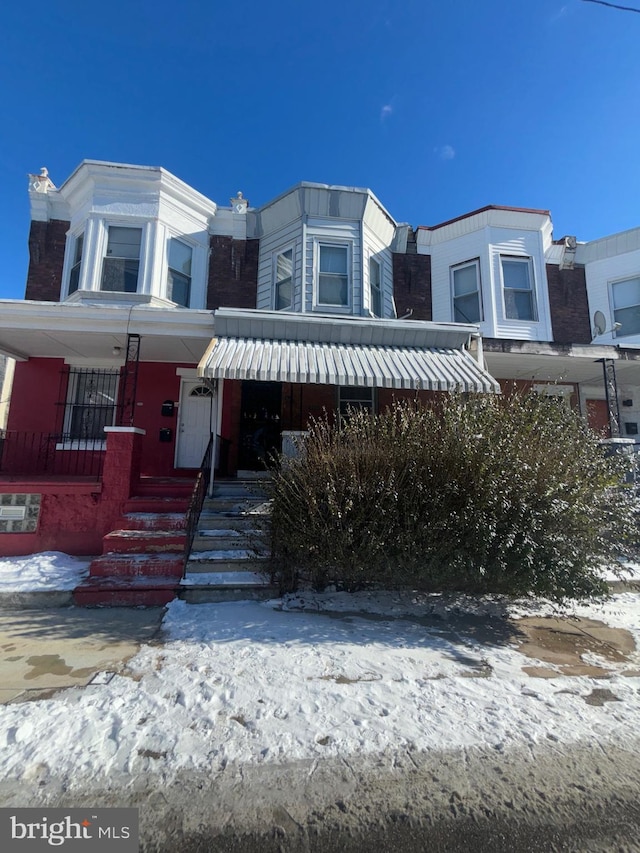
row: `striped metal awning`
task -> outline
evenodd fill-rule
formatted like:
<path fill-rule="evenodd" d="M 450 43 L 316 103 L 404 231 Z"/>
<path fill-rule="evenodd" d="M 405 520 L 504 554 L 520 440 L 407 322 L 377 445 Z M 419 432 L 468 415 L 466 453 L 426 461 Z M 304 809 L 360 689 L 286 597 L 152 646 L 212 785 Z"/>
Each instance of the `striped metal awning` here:
<path fill-rule="evenodd" d="M 212 340 L 198 367 L 198 373 L 202 378 L 264 381 L 420 390 L 499 393 L 500 389 L 495 379 L 464 349 L 433 347 L 387 346 L 301 340 L 281 340 L 228 336 L 221 336 Z"/>

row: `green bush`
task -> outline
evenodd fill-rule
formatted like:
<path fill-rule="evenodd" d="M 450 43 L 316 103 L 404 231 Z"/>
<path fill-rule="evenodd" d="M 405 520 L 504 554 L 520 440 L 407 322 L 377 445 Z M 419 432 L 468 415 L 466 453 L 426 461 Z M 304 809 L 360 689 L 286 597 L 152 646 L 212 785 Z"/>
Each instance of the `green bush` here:
<path fill-rule="evenodd" d="M 607 590 L 597 571 L 604 565 L 612 565 L 634 532 L 632 491 L 622 487 L 621 460 L 605 458 L 597 437 L 578 414 L 551 398 L 532 393 L 505 397 L 444 395 L 433 407 L 401 402 L 377 417 L 355 410 L 340 428 L 327 417 L 313 422 L 299 459 L 283 461 L 272 480 L 271 570 L 283 591 L 293 591 L 302 582 L 321 590 L 331 583 L 350 591 L 375 586 L 544 596 L 555 599 L 603 594 Z"/>

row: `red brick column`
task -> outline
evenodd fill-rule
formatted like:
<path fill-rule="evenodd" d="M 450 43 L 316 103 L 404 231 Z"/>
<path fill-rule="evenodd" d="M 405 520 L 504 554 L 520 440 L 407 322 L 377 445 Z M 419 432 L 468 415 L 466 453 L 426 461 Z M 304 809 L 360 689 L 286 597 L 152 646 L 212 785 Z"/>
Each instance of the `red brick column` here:
<path fill-rule="evenodd" d="M 110 501 L 126 501 L 132 493 L 134 485 L 138 482 L 141 468 L 142 444 L 142 438 L 146 434 L 145 430 L 135 427 L 104 427 L 107 434 L 106 450 L 102 476 L 103 488 L 103 500 Z"/>

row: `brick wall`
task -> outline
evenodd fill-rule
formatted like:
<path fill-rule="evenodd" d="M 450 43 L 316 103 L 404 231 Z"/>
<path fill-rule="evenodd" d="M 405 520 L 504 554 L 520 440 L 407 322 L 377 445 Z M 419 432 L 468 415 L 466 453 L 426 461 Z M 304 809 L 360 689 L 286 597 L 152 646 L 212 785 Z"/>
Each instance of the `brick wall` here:
<path fill-rule="evenodd" d="M 401 317 L 413 308 L 412 320 L 432 320 L 431 295 L 431 259 L 430 255 L 414 254 L 405 254 L 393 253 L 393 262 L 394 299 L 398 316 Z"/>
<path fill-rule="evenodd" d="M 577 343 L 588 344 L 591 340 L 591 334 L 585 272 L 584 268 L 576 268 L 572 270 L 560 270 L 559 266 L 548 264 L 546 268 L 548 284 L 552 326 L 554 341 L 558 343 Z"/>
<path fill-rule="evenodd" d="M 59 301 L 61 288 L 66 236 L 70 223 L 62 220 L 51 220 L 47 222 L 32 221 L 29 238 L 29 253 L 30 257 L 25 295 L 25 299 L 40 301 Z"/>
<path fill-rule="evenodd" d="M 238 240 L 228 236 L 212 235 L 210 241 L 211 248 L 207 296 L 207 309 L 212 310 L 222 307 L 249 308 L 256 308 L 259 240 Z"/>

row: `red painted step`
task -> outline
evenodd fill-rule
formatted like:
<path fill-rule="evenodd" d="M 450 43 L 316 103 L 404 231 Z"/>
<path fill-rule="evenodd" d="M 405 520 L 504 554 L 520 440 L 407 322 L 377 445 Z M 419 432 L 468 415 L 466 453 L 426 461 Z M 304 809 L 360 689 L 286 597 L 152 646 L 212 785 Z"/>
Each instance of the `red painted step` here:
<path fill-rule="evenodd" d="M 114 553 L 105 554 L 96 558 L 91 562 L 89 571 L 90 579 L 97 578 L 112 578 L 116 579 L 131 578 L 144 578 L 173 577 L 179 580 L 182 576 L 184 568 L 184 554 L 174 552 L 161 554 L 135 553 L 128 553 L 124 554 Z"/>
<path fill-rule="evenodd" d="M 193 489 L 195 478 L 172 478 L 142 477 L 134 487 L 134 495 L 138 496 L 163 497 L 182 497 L 189 498 Z"/>
<path fill-rule="evenodd" d="M 184 513 L 188 510 L 189 502 L 189 497 L 181 497 L 135 496 L 128 499 L 125 505 L 124 510 L 125 514 L 134 513 L 158 513 L 162 514 L 171 513 Z"/>
<path fill-rule="evenodd" d="M 73 590 L 73 599 L 75 604 L 79 606 L 164 606 L 175 598 L 179 585 L 179 579 L 172 577 L 163 577 L 110 578 L 96 577 L 87 579 Z"/>
<path fill-rule="evenodd" d="M 119 529 L 111 532 L 103 537 L 103 554 L 109 554 L 114 552 L 122 554 L 131 554 L 175 552 L 185 548 L 186 534 L 182 531 L 172 530 L 135 530 Z"/>
<path fill-rule="evenodd" d="M 146 513 L 134 512 L 123 516 L 120 523 L 122 529 L 127 530 L 141 530 L 180 531 L 185 529 L 186 525 L 186 518 L 185 513 Z"/>

